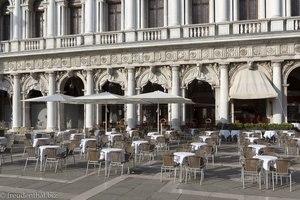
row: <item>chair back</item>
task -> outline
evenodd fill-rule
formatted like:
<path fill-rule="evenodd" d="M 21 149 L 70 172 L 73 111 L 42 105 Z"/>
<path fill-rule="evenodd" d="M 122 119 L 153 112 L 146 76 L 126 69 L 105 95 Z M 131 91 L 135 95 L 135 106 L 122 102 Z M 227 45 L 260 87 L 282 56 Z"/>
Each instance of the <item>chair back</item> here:
<path fill-rule="evenodd" d="M 85 145 L 89 148 L 96 148 L 97 147 L 96 143 L 97 142 L 93 140 L 89 140 L 88 142 L 87 140 L 87 145 Z"/>
<path fill-rule="evenodd" d="M 142 151 L 149 151 L 150 149 L 150 144 L 148 143 L 141 143 L 139 146 L 139 150 Z"/>
<path fill-rule="evenodd" d="M 31 140 L 29 139 L 24 139 L 24 145 L 27 147 L 32 147 Z"/>
<path fill-rule="evenodd" d="M 115 162 L 121 162 L 122 161 L 121 158 L 121 152 L 117 151 L 112 152 L 110 154 L 111 158 L 111 162 L 117 163 Z"/>
<path fill-rule="evenodd" d="M 205 150 L 201 149 L 197 149 L 195 153 L 196 155 L 197 156 L 202 157 L 206 157 L 206 153 L 207 154 Z"/>
<path fill-rule="evenodd" d="M 275 148 L 273 147 L 265 147 L 261 149 L 263 155 L 275 155 Z"/>
<path fill-rule="evenodd" d="M 31 140 L 32 138 L 31 133 L 25 133 L 25 138 Z"/>
<path fill-rule="evenodd" d="M 28 155 L 28 157 L 36 157 L 35 148 L 33 147 L 30 147 L 26 148 L 26 151 Z"/>
<path fill-rule="evenodd" d="M 98 151 L 94 149 L 89 149 L 88 152 L 88 160 L 91 161 L 99 161 L 100 155 Z"/>
<path fill-rule="evenodd" d="M 274 162 L 276 162 L 276 166 L 275 171 L 278 173 L 283 173 L 285 174 L 289 173 L 289 161 L 284 159 L 279 159 Z"/>
<path fill-rule="evenodd" d="M 244 169 L 245 171 L 258 172 L 261 170 L 261 161 L 259 159 L 253 158 L 249 158 L 245 159 L 244 165 Z"/>
<path fill-rule="evenodd" d="M 165 154 L 162 156 L 163 160 L 163 164 L 164 166 L 168 166 L 173 167 L 177 165 L 177 164 L 174 160 L 174 155 L 166 154 Z"/>
<path fill-rule="evenodd" d="M 56 149 L 54 148 L 47 148 L 46 151 L 47 158 L 54 159 L 52 158 L 56 158 Z"/>
<path fill-rule="evenodd" d="M 196 155 L 194 156 L 189 156 L 188 159 L 188 166 L 191 168 L 203 168 L 205 164 L 203 157 L 201 157 Z"/>

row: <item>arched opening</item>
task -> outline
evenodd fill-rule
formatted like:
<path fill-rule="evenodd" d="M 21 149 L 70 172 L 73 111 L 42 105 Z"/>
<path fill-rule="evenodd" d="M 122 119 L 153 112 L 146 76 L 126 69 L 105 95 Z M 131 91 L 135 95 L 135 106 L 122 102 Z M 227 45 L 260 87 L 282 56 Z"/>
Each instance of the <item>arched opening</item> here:
<path fill-rule="evenodd" d="M 299 82 L 300 84 L 300 67 L 299 67 L 295 69 L 289 74 L 289 76 L 287 80 L 288 85 L 289 85 L 287 89 L 288 89 L 287 94 L 287 114 L 288 122 L 300 122 L 300 87 Z"/>
<path fill-rule="evenodd" d="M 155 129 L 156 131 L 157 123 L 157 111 L 158 109 L 156 104 L 151 104 L 149 105 L 146 104 L 142 105 L 142 115 L 143 125 L 148 127 L 148 129 Z M 157 91 L 157 90 L 162 91 L 164 92 L 164 88 L 160 85 L 149 81 L 148 82 L 142 89 L 142 93 L 147 93 Z M 160 112 L 159 115 L 159 119 L 169 121 L 168 118 L 168 105 L 166 104 L 160 104 L 159 107 Z"/>
<path fill-rule="evenodd" d="M 0 91 L 0 125 L 0 129 L 7 128 L 9 127 L 9 124 L 11 120 L 12 107 L 11 100 L 9 96 L 7 91 L 1 90 Z"/>
<path fill-rule="evenodd" d="M 29 109 L 30 115 L 30 127 L 33 127 L 37 129 L 45 129 L 47 124 L 47 106 L 45 102 L 29 102 L 29 106 L 30 110 Z M 33 98 L 43 96 L 41 92 L 42 91 L 34 90 L 30 90 L 27 96 L 27 100 L 29 98 Z"/>
<path fill-rule="evenodd" d="M 192 100 L 195 104 L 193 105 L 186 105 L 186 111 L 187 115 L 186 118 L 187 124 L 185 124 L 189 127 L 205 127 L 205 120 L 209 118 L 210 120 L 211 118 L 211 123 L 214 124 L 215 122 L 215 100 L 214 93 L 210 84 L 204 81 L 194 79 L 191 83 L 188 84 L 187 95 L 186 97 Z"/>
<path fill-rule="evenodd" d="M 76 128 L 82 128 L 84 125 L 84 107 L 83 105 L 63 104 L 65 105 L 60 108 L 64 110 L 59 111 L 65 116 L 60 119 L 64 120 L 62 122 L 62 127 L 66 127 L 67 129 Z M 77 77 L 70 77 L 66 82 L 64 86 L 64 94 L 76 97 L 78 96 L 82 96 L 84 95 L 83 91 L 84 87 L 83 83 L 81 79 Z"/>
<path fill-rule="evenodd" d="M 107 118 L 109 123 L 108 125 L 110 125 L 107 127 L 116 127 L 118 122 L 122 119 L 124 119 L 124 105 L 122 104 L 118 104 L 114 105 L 107 105 L 108 110 L 107 114 L 108 114 Z M 124 94 L 124 92 L 120 84 L 107 81 L 106 81 L 104 85 L 102 87 L 102 91 L 104 92 L 108 92 L 119 95 L 123 96 Z M 102 119 L 105 119 L 105 105 L 102 105 Z"/>

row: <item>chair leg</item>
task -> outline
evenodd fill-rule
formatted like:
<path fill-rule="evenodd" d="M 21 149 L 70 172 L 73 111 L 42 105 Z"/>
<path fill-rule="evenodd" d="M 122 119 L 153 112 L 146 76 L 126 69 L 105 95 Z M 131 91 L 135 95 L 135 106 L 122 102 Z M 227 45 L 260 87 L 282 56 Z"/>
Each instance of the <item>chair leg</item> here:
<path fill-rule="evenodd" d="M 35 171 L 36 171 L 38 164 L 38 160 L 36 160 Z M 24 169 L 24 171 L 25 171 L 25 170 Z"/>
<path fill-rule="evenodd" d="M 27 166 L 28 160 L 27 158 L 25 164 L 23 171 L 25 171 Z"/>
<path fill-rule="evenodd" d="M 99 176 L 101 168 L 101 163 L 102 165 L 101 161 L 99 164 L 98 175 Z"/>
<path fill-rule="evenodd" d="M 163 172 L 163 168 L 161 168 L 161 173 L 160 182 L 162 182 Z"/>
<path fill-rule="evenodd" d="M 290 173 L 289 177 L 290 181 L 290 192 L 292 192 L 292 177 Z"/>
<path fill-rule="evenodd" d="M 86 176 L 88 173 L 89 163 L 88 161 L 86 171 Z"/>

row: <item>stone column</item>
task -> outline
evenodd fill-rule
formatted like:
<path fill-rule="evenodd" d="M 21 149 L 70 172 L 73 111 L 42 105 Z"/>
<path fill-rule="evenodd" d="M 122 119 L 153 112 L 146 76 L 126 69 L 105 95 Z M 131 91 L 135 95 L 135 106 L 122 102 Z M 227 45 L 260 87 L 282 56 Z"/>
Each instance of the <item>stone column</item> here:
<path fill-rule="evenodd" d="M 85 22 L 84 20 L 85 28 L 85 33 L 90 33 L 94 32 L 94 19 L 95 21 L 94 12 L 95 5 L 94 4 L 94 0 L 86 0 L 85 3 Z"/>
<path fill-rule="evenodd" d="M 282 97 L 283 111 L 283 122 L 287 123 L 288 122 L 287 113 L 287 102 L 288 104 L 287 97 L 288 94 L 287 93 L 288 89 L 287 89 L 289 85 L 290 84 L 284 84 L 282 85 L 283 89 Z"/>
<path fill-rule="evenodd" d="M 65 15 L 66 11 L 66 7 L 64 1 L 60 1 L 59 3 L 58 1 L 57 8 L 57 12 L 58 10 L 57 17 L 57 28 L 58 35 L 61 35 L 59 36 L 66 34 L 66 28 L 65 28 L 67 23 L 66 22 L 66 13 Z"/>
<path fill-rule="evenodd" d="M 22 112 L 23 110 L 22 117 L 22 127 L 31 127 L 30 124 L 30 106 L 29 108 L 30 102 L 27 102 L 23 101 L 22 104 Z M 26 99 L 26 94 L 22 93 L 22 98 L 23 100 Z"/>
<path fill-rule="evenodd" d="M 14 74 L 13 91 L 12 111 L 13 118 L 12 121 L 12 128 L 17 128 L 21 127 L 21 100 L 21 96 L 20 79 L 20 75 L 18 74 Z"/>
<path fill-rule="evenodd" d="M 267 12 L 267 16 L 265 17 L 270 18 L 282 17 L 281 0 L 266 0 L 267 4 L 266 5 Z"/>
<path fill-rule="evenodd" d="M 184 125 L 182 126 L 186 125 L 186 104 L 182 104 L 182 116 L 181 114 L 182 118 L 181 121 L 181 125 Z M 184 87 L 182 88 L 181 89 L 182 97 L 184 97 L 185 99 L 186 95 L 186 88 Z"/>
<path fill-rule="evenodd" d="M 48 10 L 47 15 L 47 36 L 49 37 L 57 35 L 55 33 L 56 28 L 55 30 L 55 25 L 53 25 L 57 23 L 55 23 L 56 9 L 55 4 L 55 0 L 49 0 L 48 3 L 49 1 L 47 12 Z"/>
<path fill-rule="evenodd" d="M 21 39 L 21 31 L 22 25 L 21 27 L 22 14 L 21 12 L 20 1 L 18 0 L 16 1 L 15 2 L 15 6 L 13 10 L 13 22 L 11 23 L 13 27 L 13 40 L 16 40 Z"/>
<path fill-rule="evenodd" d="M 143 117 L 141 113 L 142 113 L 142 106 L 143 105 L 139 104 L 137 106 L 137 113 L 136 111 L 137 114 L 137 118 L 136 116 L 137 121 L 137 125 L 142 125 L 143 124 L 143 120 L 142 117 Z M 140 90 L 142 89 L 138 88 L 137 89 L 137 94 L 140 94 Z"/>
<path fill-rule="evenodd" d="M 30 38 L 30 34 L 31 32 L 30 27 L 31 29 L 30 24 L 30 11 L 28 7 L 29 6 L 22 6 L 22 15 L 24 20 L 23 20 L 22 24 L 23 28 L 22 33 L 22 37 L 23 39 Z"/>
<path fill-rule="evenodd" d="M 228 67 L 228 63 L 221 63 L 219 64 L 220 68 L 220 105 L 219 109 L 220 117 L 220 122 L 225 123 L 229 122 L 228 117 L 228 86 L 229 82 Z"/>
<path fill-rule="evenodd" d="M 233 21 L 235 21 L 239 20 L 239 1 L 237 0 L 233 0 L 233 9 L 232 13 L 233 17 Z"/>
<path fill-rule="evenodd" d="M 52 102 L 47 102 L 47 130 L 54 130 L 56 127 L 57 118 L 56 113 L 56 104 L 58 103 Z M 48 95 L 52 95 L 55 94 L 55 76 L 54 72 L 49 72 L 49 77 L 48 81 L 49 81 Z"/>
<path fill-rule="evenodd" d="M 136 10 L 136 0 L 125 0 L 125 30 L 131 30 L 136 28 L 136 17 L 137 19 Z"/>
<path fill-rule="evenodd" d="M 85 128 L 93 128 L 94 122 L 94 106 L 91 104 L 86 104 L 86 107 Z M 93 70 L 86 70 L 87 72 L 87 82 L 86 95 L 90 95 L 94 93 L 93 90 L 94 85 L 93 82 Z"/>
<path fill-rule="evenodd" d="M 100 10 L 99 16 L 100 14 L 99 19 L 99 23 L 98 21 L 99 27 L 99 31 L 102 32 L 104 31 L 105 23 L 104 7 L 104 1 L 102 0 L 100 2 L 99 10 Z"/>
<path fill-rule="evenodd" d="M 172 72 L 172 94 L 175 95 L 179 96 L 179 84 L 180 86 L 179 79 L 179 67 L 178 65 L 176 66 L 171 66 Z M 179 104 L 173 104 L 175 103 L 171 104 L 171 127 L 174 128 L 179 128 L 180 126 L 180 115 Z"/>
<path fill-rule="evenodd" d="M 229 4 L 230 6 L 229 0 L 221 0 L 223 1 L 218 1 L 215 8 L 215 22 L 224 22 L 229 21 L 229 10 L 230 12 Z"/>
<path fill-rule="evenodd" d="M 214 23 L 215 21 L 215 0 L 209 0 L 209 23 Z"/>
<path fill-rule="evenodd" d="M 125 26 L 123 25 L 125 25 L 124 21 L 125 23 L 125 0 L 121 0 L 121 30 L 124 30 Z"/>
<path fill-rule="evenodd" d="M 184 25 L 187 25 L 192 23 L 191 9 L 192 5 L 191 7 L 191 1 L 187 0 L 184 0 L 185 5 L 184 14 L 185 17 L 183 18 L 185 18 Z"/>
<path fill-rule="evenodd" d="M 145 5 L 145 0 L 140 0 L 140 13 L 141 11 L 140 16 L 141 17 L 140 20 L 141 20 L 140 23 L 140 28 L 143 29 L 146 27 L 146 20 L 145 22 L 146 17 L 146 13 L 145 8 L 146 10 Z"/>
<path fill-rule="evenodd" d="M 258 0 L 258 19 L 265 19 L 266 17 L 266 0 Z"/>
<path fill-rule="evenodd" d="M 164 0 L 164 27 L 167 27 L 168 25 L 168 0 Z"/>
<path fill-rule="evenodd" d="M 168 5 L 168 26 L 176 26 L 180 25 L 180 1 L 178 0 L 169 0 Z"/>
<path fill-rule="evenodd" d="M 126 115 L 127 113 L 127 127 L 131 129 L 134 128 L 135 128 L 136 124 L 135 120 L 136 118 L 136 108 L 134 104 L 127 104 Z M 134 95 L 135 93 L 135 69 L 133 68 L 127 68 L 128 72 L 128 82 L 127 95 L 130 96 Z"/>
<path fill-rule="evenodd" d="M 291 11 L 292 9 L 291 0 L 286 0 L 286 17 L 291 17 L 292 15 Z"/>
<path fill-rule="evenodd" d="M 282 101 L 282 67 L 281 65 L 282 61 L 274 61 L 272 62 L 273 76 L 273 81 L 274 87 L 278 95 L 273 104 L 273 123 L 282 123 L 282 116 L 283 112 Z"/>

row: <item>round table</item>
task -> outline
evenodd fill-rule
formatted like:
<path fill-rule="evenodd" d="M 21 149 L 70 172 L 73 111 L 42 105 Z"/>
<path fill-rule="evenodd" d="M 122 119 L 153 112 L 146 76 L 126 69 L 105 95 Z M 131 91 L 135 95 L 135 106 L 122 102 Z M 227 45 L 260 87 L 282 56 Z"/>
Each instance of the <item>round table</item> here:
<path fill-rule="evenodd" d="M 250 147 L 254 149 L 255 149 L 256 155 L 258 155 L 259 151 L 261 148 L 265 148 L 266 146 L 266 145 L 252 144 L 247 146 Z"/>
<path fill-rule="evenodd" d="M 193 142 L 191 143 L 193 150 L 198 150 L 201 146 L 206 145 L 207 145 L 207 143 L 201 142 Z"/>

